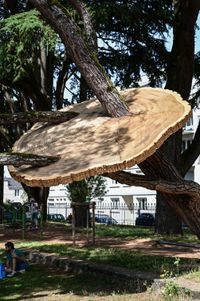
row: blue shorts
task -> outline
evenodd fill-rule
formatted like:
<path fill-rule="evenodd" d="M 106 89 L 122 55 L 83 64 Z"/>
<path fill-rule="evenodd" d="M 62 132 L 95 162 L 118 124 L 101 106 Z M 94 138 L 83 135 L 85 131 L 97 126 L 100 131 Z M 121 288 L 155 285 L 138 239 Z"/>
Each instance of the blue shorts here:
<path fill-rule="evenodd" d="M 29 266 L 27 262 L 21 261 L 23 262 L 17 262 L 16 265 L 16 271 L 24 270 L 28 268 L 28 266 Z"/>

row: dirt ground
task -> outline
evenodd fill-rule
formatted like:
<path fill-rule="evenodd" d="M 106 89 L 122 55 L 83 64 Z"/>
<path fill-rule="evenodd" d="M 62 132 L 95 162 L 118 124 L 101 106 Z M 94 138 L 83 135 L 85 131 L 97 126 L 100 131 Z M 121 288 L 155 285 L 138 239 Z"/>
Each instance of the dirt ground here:
<path fill-rule="evenodd" d="M 95 242 L 96 247 L 107 246 L 135 251 L 141 251 L 150 255 L 158 255 L 174 257 L 193 258 L 200 259 L 200 250 L 194 248 L 170 246 L 162 245 L 157 245 L 154 240 L 147 239 L 143 238 L 129 239 L 131 238 L 100 238 L 96 237 Z M 58 244 L 63 243 L 71 245 L 73 244 L 71 229 L 67 229 L 61 225 L 48 224 L 43 230 L 42 236 L 40 230 L 34 231 L 26 231 L 24 241 L 22 238 L 22 232 L 20 229 L 0 228 L 0 248 L 3 248 L 6 241 L 12 241 L 15 243 L 33 241 L 41 241 L 47 244 Z M 83 235 L 76 234 L 76 245 L 81 246 L 88 245 L 87 237 Z M 91 236 L 90 238 L 90 245 L 91 243 Z"/>

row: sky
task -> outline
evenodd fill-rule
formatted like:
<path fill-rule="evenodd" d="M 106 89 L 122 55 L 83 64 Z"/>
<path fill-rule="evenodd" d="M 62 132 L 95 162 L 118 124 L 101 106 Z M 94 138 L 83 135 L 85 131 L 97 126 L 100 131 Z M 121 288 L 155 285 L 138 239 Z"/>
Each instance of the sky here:
<path fill-rule="evenodd" d="M 197 24 L 198 28 L 199 27 L 196 33 L 196 40 L 195 43 L 196 41 L 195 48 L 195 52 L 200 51 L 200 12 L 199 14 Z"/>

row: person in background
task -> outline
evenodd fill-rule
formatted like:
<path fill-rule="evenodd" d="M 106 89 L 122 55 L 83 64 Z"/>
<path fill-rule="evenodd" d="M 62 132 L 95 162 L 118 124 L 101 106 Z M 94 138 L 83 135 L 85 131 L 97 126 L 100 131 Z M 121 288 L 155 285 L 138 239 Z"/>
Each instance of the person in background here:
<path fill-rule="evenodd" d="M 70 225 L 72 222 L 72 214 L 70 213 L 67 218 L 66 220 Z"/>
<path fill-rule="evenodd" d="M 8 277 L 12 277 L 18 272 L 24 273 L 23 272 L 28 268 L 28 264 L 24 257 L 24 256 L 23 252 L 19 249 L 15 249 L 14 244 L 11 242 L 7 242 L 5 245 L 5 252 L 2 254 L 0 255 L 5 255 L 6 257 L 6 261 L 5 268 L 7 276 Z"/>
<path fill-rule="evenodd" d="M 37 230 L 39 225 L 39 207 L 36 201 L 34 201 L 36 200 L 32 198 L 31 200 L 30 198 L 30 210 L 31 216 L 32 226 L 32 230 Z"/>

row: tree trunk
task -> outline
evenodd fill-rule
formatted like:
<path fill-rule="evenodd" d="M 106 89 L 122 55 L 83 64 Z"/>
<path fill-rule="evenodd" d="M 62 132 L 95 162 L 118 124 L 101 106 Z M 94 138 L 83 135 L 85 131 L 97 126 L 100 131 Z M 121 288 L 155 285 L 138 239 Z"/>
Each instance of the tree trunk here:
<path fill-rule="evenodd" d="M 200 238 L 200 222 L 199 224 L 200 216 L 200 185 L 192 181 L 187 181 L 182 178 L 177 171 L 172 163 L 166 159 L 162 153 L 157 151 L 157 152 L 143 162 L 139 166 L 146 176 L 141 176 L 124 172 L 120 172 L 108 174 L 104 175 L 123 183 L 132 186 L 141 186 L 150 189 L 156 190 L 163 194 L 165 198 L 165 201 L 170 208 L 174 210 L 172 211 L 178 216 L 189 226 L 190 230 L 194 233 Z M 171 234 L 174 231 L 170 230 Z"/>
<path fill-rule="evenodd" d="M 172 208 L 169 206 L 167 201 L 165 200 L 171 197 L 169 194 L 166 198 L 166 195 L 161 193 L 157 193 L 156 204 L 156 213 L 155 232 L 162 235 L 169 234 L 167 235 L 173 234 L 182 235 L 182 221 L 179 216 L 178 216 L 174 213 Z M 182 131 L 180 130 L 169 138 L 160 149 L 165 155 L 167 159 L 173 163 L 176 167 L 177 169 L 180 165 L 181 144 L 182 140 Z"/>
<path fill-rule="evenodd" d="M 170 235 L 177 234 L 182 235 L 182 224 L 180 218 L 175 214 L 174 213 L 172 208 L 168 205 L 167 200 L 167 199 L 171 197 L 170 195 L 165 195 L 161 193 L 157 192 L 156 212 L 155 231 L 157 233 L 163 235 Z"/>
<path fill-rule="evenodd" d="M 28 199 L 33 198 L 34 198 L 36 202 L 40 205 L 42 205 L 42 217 L 43 221 L 46 221 L 47 217 L 47 201 L 49 193 L 49 187 L 30 187 L 22 183 L 22 185 L 28 196 Z"/>
<path fill-rule="evenodd" d="M 101 103 L 106 113 L 110 116 L 117 117 L 130 114 L 127 107 L 125 103 L 112 83 L 107 77 L 102 67 L 99 63 L 96 54 L 96 49 L 94 49 L 94 54 L 90 51 L 79 32 L 79 29 L 75 23 L 66 9 L 60 5 L 56 6 L 55 4 L 50 5 L 46 0 L 29 0 L 39 10 L 46 20 L 62 38 L 63 42 L 68 50 L 68 54 L 75 63 L 84 77 L 88 85 L 93 91 L 96 96 Z"/>
<path fill-rule="evenodd" d="M 108 115 L 115 117 L 121 116 L 129 114 L 126 104 L 122 101 L 117 91 L 106 77 L 96 57 L 88 48 L 81 36 L 75 23 L 71 18 L 70 14 L 60 6 L 59 2 L 50 1 L 51 5 L 46 0 L 30 0 L 41 13 L 48 23 L 55 29 L 62 39 L 68 50 L 71 59 L 75 62 L 88 85 L 93 91 L 101 103 Z M 173 167 L 171 162 L 166 162 L 162 156 L 155 154 L 139 165 L 148 179 L 148 188 L 151 187 L 171 197 L 166 199 L 167 204 L 172 208 L 177 215 L 187 223 L 192 231 L 200 238 L 200 207 L 200 186 L 192 182 L 184 181 Z M 191 85 L 193 71 L 194 39 L 194 28 L 199 8 L 199 1 L 195 0 L 181 0 L 175 2 L 177 5 L 176 26 L 174 34 L 174 42 L 169 69 L 167 87 L 177 91 L 186 99 L 190 89 Z M 125 177 L 121 180 L 125 183 Z M 142 186 L 146 187 L 144 181 Z M 176 155 L 180 154 L 179 149 Z M 170 160 L 174 161 L 173 156 Z M 135 184 L 133 180 L 131 184 Z"/>
<path fill-rule="evenodd" d="M 91 224 L 90 222 L 89 213 L 89 204 L 81 203 L 77 203 L 76 205 L 75 201 L 72 205 L 74 207 L 75 221 L 75 226 L 81 228 L 85 228 Z"/>
<path fill-rule="evenodd" d="M 194 68 L 194 46 L 195 26 L 199 9 L 199 5 L 196 0 L 180 0 L 175 2 L 175 15 L 174 30 L 173 45 L 167 72 L 167 78 L 166 89 L 170 89 L 180 93 L 183 99 L 188 100 L 190 93 Z M 170 209 L 166 201 L 166 196 L 161 193 L 157 193 L 157 205 L 155 229 L 157 233 L 162 234 L 171 233 L 182 234 L 182 221 L 173 212 L 173 208 Z M 176 167 L 180 172 L 181 168 L 181 151 L 182 133 L 179 131 L 165 142 L 161 149 L 167 157 Z"/>

